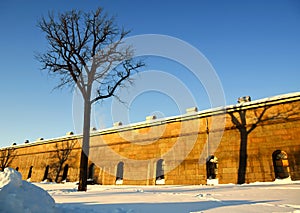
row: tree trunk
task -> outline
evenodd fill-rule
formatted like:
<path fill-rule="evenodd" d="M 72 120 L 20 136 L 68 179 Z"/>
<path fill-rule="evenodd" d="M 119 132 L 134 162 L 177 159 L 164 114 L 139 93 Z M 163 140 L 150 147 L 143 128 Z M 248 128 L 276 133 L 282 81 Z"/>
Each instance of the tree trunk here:
<path fill-rule="evenodd" d="M 88 160 L 89 151 L 90 133 L 90 126 L 91 108 L 91 104 L 89 100 L 89 99 L 84 101 L 84 114 L 83 133 L 83 137 L 81 155 L 80 165 L 80 169 L 79 182 L 78 191 L 86 191 L 87 189 L 87 180 Z"/>
<path fill-rule="evenodd" d="M 243 128 L 243 127 L 238 131 L 240 131 L 240 135 L 241 139 L 240 144 L 240 150 L 238 174 L 238 184 L 242 184 L 245 183 L 246 170 L 247 166 L 247 144 L 248 134 L 246 128 Z"/>

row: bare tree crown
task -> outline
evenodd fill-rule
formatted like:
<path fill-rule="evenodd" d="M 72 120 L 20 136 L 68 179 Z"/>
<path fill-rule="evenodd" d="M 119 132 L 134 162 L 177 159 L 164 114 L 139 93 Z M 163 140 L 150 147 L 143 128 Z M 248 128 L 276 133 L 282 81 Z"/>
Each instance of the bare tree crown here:
<path fill-rule="evenodd" d="M 56 17 L 50 12 L 47 19 L 44 17 L 39 21 L 38 26 L 46 35 L 49 44 L 49 48 L 45 53 L 37 55 L 37 58 L 43 65 L 42 69 L 48 70 L 52 73 L 58 74 L 61 81 L 57 88 L 67 85 L 73 85 L 75 83 L 85 99 L 90 99 L 91 103 L 114 95 L 116 88 L 122 85 L 123 81 L 129 78 L 131 72 L 143 66 L 142 62 L 133 60 L 133 50 L 131 46 L 125 46 L 122 42 L 124 38 L 129 32 L 117 26 L 114 21 L 114 17 L 109 17 L 104 13 L 102 8 L 98 8 L 95 12 L 84 12 L 74 10 L 61 14 Z M 91 90 L 93 82 L 98 82 L 100 86 L 97 89 L 97 91 L 91 99 Z"/>

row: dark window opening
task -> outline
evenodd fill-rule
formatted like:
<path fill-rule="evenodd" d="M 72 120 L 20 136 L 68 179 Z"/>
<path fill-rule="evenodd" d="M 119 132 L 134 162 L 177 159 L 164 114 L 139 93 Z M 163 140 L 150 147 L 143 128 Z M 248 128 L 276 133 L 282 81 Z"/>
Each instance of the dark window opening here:
<path fill-rule="evenodd" d="M 87 184 L 92 184 L 92 186 L 95 182 L 94 181 L 94 176 L 95 164 L 93 163 L 89 166 L 88 173 L 88 177 Z"/>
<path fill-rule="evenodd" d="M 69 166 L 67 163 L 64 168 L 62 177 L 62 181 L 67 181 L 67 178 Z"/>
<path fill-rule="evenodd" d="M 44 175 L 42 180 L 44 181 L 48 179 L 49 165 L 47 165 L 45 169 Z"/>
<path fill-rule="evenodd" d="M 165 180 L 164 171 L 164 161 L 165 160 L 161 159 L 157 161 L 156 168 L 156 184 L 164 184 L 164 178 Z"/>
<path fill-rule="evenodd" d="M 289 173 L 289 165 L 288 158 L 287 154 L 283 151 L 279 150 L 276 150 L 272 155 L 273 162 L 275 174 L 275 178 L 282 179 L 287 178 L 290 176 Z"/>
<path fill-rule="evenodd" d="M 19 167 L 15 167 L 17 168 L 14 170 L 19 171 Z"/>
<path fill-rule="evenodd" d="M 218 170 L 218 160 L 214 155 L 210 155 L 207 159 L 206 165 L 207 179 L 215 179 L 217 178 Z"/>
<path fill-rule="evenodd" d="M 94 170 L 95 164 L 93 163 L 89 166 L 88 179 L 94 179 Z"/>
<path fill-rule="evenodd" d="M 31 166 L 28 173 L 27 179 L 30 179 L 32 175 L 32 172 L 33 166 Z"/>
<path fill-rule="evenodd" d="M 124 168 L 124 163 L 123 162 L 119 162 L 117 166 L 116 179 L 116 181 L 120 181 L 123 180 Z"/>

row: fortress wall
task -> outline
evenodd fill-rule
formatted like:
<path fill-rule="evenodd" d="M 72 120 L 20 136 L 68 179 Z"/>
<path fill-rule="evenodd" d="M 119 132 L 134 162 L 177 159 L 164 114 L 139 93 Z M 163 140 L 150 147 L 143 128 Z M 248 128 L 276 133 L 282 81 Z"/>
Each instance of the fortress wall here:
<path fill-rule="evenodd" d="M 288 168 L 291 179 L 300 180 L 300 94 L 271 99 L 267 99 L 226 107 L 226 112 L 221 109 L 216 109 L 174 117 L 163 120 L 154 120 L 128 126 L 121 126 L 91 133 L 90 165 L 95 164 L 94 168 L 89 169 L 94 171 L 89 173 L 97 184 L 115 184 L 116 180 L 118 164 L 123 161 L 123 184 L 134 185 L 154 185 L 156 181 L 157 165 L 158 160 L 163 159 L 164 178 L 165 184 L 206 184 L 207 174 L 206 158 L 213 154 L 217 157 L 218 161 L 217 177 L 220 183 L 237 183 L 240 163 L 242 158 L 246 157 L 245 182 L 248 183 L 258 181 L 273 181 L 276 175 L 274 169 L 274 159 L 273 155 L 276 150 L 284 151 L 288 158 Z M 80 148 L 81 136 L 70 136 L 56 139 L 24 145 L 15 146 L 16 155 L 10 165 L 14 168 L 18 167 L 25 180 L 32 165 L 31 181 L 42 181 L 45 173 L 46 166 L 49 165 L 49 173 L 48 178 L 53 181 L 56 177 L 59 159 L 58 154 L 67 148 L 70 143 L 76 143 L 73 148 L 59 175 L 59 182 L 62 178 L 64 166 L 69 165 L 67 181 L 78 181 L 80 154 Z M 218 134 L 222 134 L 220 144 L 218 140 Z M 246 151 L 242 149 L 243 143 L 247 147 Z M 221 123 L 225 115 L 225 124 Z"/>
<path fill-rule="evenodd" d="M 16 146 L 14 154 L 15 154 L 14 158 L 10 166 L 11 167 L 16 169 L 18 167 L 23 179 L 25 180 L 29 178 L 30 169 L 32 166 L 30 181 L 35 182 L 42 182 L 45 174 L 46 167 L 49 166 L 48 174 L 47 177 L 49 181 L 54 181 L 56 177 L 58 169 L 62 165 L 58 181 L 62 181 L 62 175 L 64 167 L 67 163 L 69 165 L 68 174 L 67 180 L 76 181 L 78 177 L 79 173 L 80 151 L 81 153 L 80 144 L 80 139 L 68 138 L 70 139 L 56 139 L 52 141 L 38 142 L 34 144 L 28 144 L 20 146 L 21 147 Z M 67 159 L 63 164 L 59 162 L 66 156 L 66 150 L 72 149 Z"/>

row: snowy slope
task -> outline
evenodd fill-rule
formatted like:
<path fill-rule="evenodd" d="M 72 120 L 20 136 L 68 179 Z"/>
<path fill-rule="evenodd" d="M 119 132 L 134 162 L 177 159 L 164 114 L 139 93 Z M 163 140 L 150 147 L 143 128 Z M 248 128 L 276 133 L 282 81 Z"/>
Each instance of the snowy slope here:
<path fill-rule="evenodd" d="M 0 172 L 0 213 L 31 213 L 40 212 L 49 213 L 53 213 L 57 212 L 57 208 L 55 206 L 55 202 L 53 198 L 43 189 L 32 184 L 22 180 L 21 174 L 13 169 L 9 168 L 5 168 L 4 172 Z"/>

